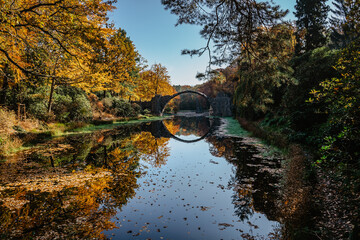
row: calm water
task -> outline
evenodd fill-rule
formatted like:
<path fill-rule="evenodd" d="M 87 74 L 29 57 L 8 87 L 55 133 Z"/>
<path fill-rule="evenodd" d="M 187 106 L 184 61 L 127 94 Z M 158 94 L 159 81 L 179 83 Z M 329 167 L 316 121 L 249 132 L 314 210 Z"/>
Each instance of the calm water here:
<path fill-rule="evenodd" d="M 0 200 L 1 238 L 84 239 L 95 238 L 132 239 L 280 239 L 279 209 L 275 206 L 278 199 L 278 185 L 279 177 L 276 173 L 280 166 L 279 161 L 259 157 L 256 148 L 240 138 L 222 136 L 217 130 L 220 123 L 219 119 L 197 118 L 183 118 L 121 127 L 96 133 L 55 139 L 41 144 L 4 163 L 0 163 Z"/>

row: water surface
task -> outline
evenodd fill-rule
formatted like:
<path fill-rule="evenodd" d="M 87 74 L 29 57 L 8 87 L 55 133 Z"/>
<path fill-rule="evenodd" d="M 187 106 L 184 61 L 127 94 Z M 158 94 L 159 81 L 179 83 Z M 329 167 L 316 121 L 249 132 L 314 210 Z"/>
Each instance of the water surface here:
<path fill-rule="evenodd" d="M 279 176 L 276 171 L 280 168 L 279 160 L 260 157 L 254 144 L 249 144 L 241 138 L 222 136 L 217 130 L 220 124 L 220 119 L 180 117 L 168 120 L 121 127 L 111 130 L 97 132 L 90 134 L 59 138 L 43 143 L 0 165 L 0 212 L 1 224 L 0 233 L 2 238 L 34 238 L 53 239 L 76 238 L 152 239 L 279 239 L 279 211 L 275 204 L 279 199 L 278 188 Z"/>

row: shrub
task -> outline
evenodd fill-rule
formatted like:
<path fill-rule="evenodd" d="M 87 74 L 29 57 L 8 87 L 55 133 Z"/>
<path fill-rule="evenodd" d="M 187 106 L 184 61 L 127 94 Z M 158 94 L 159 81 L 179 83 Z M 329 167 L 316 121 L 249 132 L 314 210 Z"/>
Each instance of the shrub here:
<path fill-rule="evenodd" d="M 72 87 L 66 86 L 68 87 L 59 87 L 56 91 L 54 95 L 54 102 L 52 108 L 56 116 L 56 120 L 60 122 L 85 121 L 89 121 L 92 117 L 92 113 L 90 101 L 88 99 L 85 92 L 79 89 Z"/>
<path fill-rule="evenodd" d="M 132 114 L 133 110 L 130 103 L 123 100 L 121 100 L 114 98 L 113 101 L 113 105 L 112 107 L 114 110 L 115 115 L 119 117 L 130 117 Z"/>
<path fill-rule="evenodd" d="M 103 106 L 104 110 L 104 111 L 112 114 L 118 117 L 135 117 L 139 115 L 141 111 L 141 107 L 138 104 L 134 103 L 130 103 L 126 101 L 113 97 L 111 98 L 104 98 L 101 102 Z"/>
<path fill-rule="evenodd" d="M 132 103 L 131 106 L 133 110 L 133 113 L 134 117 L 139 115 L 140 114 L 142 109 L 140 105 L 135 103 Z"/>
<path fill-rule="evenodd" d="M 0 108 L 0 136 L 3 135 L 9 135 L 14 132 L 13 126 L 16 124 L 16 118 L 14 112 L 4 109 Z"/>
<path fill-rule="evenodd" d="M 31 115 L 40 120 L 48 121 L 47 111 L 47 107 L 45 103 L 43 102 L 35 102 L 31 104 L 30 104 L 28 108 L 28 110 L 31 114 Z"/>
<path fill-rule="evenodd" d="M 21 141 L 17 138 L 10 135 L 15 132 L 14 127 L 17 122 L 14 112 L 4 109 L 0 108 L 0 155 L 6 155 L 10 153 L 13 149 L 18 148 L 21 146 Z"/>
<path fill-rule="evenodd" d="M 103 106 L 104 106 L 105 110 L 110 111 L 111 107 L 112 109 L 113 103 L 113 99 L 111 98 L 105 98 L 101 101 Z"/>
<path fill-rule="evenodd" d="M 73 103 L 70 108 L 69 110 L 70 112 L 70 119 L 73 121 L 89 121 L 92 117 L 92 112 L 91 105 L 85 94 L 83 95 L 79 95 L 74 97 L 73 99 Z"/>
<path fill-rule="evenodd" d="M 322 145 L 320 151 L 322 156 L 318 163 L 326 162 L 330 164 L 338 165 L 345 163 L 349 163 L 359 165 L 360 163 L 360 103 L 360 94 L 359 90 L 360 86 L 360 61 L 359 57 L 360 47 L 360 40 L 358 39 L 341 51 L 337 62 L 333 68 L 338 72 L 338 76 L 324 80 L 320 84 L 320 89 L 313 89 L 311 93 L 314 99 L 309 98 L 309 102 L 315 103 L 319 102 L 323 104 L 322 111 L 328 114 L 328 119 L 325 125 L 322 137 Z"/>

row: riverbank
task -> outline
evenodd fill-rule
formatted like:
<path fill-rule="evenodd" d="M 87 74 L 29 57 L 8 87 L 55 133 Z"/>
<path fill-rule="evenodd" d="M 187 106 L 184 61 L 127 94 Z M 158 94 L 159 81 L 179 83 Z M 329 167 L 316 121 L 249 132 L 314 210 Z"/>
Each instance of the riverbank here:
<path fill-rule="evenodd" d="M 282 211 L 285 224 L 283 231 L 283 235 L 284 239 L 360 239 L 358 223 L 360 194 L 355 192 L 353 187 L 348 186 L 349 179 L 345 176 L 341 175 L 336 169 L 324 169 L 319 167 L 314 164 L 314 155 L 303 146 L 290 142 L 284 134 L 262 126 L 260 122 L 252 122 L 242 118 L 237 118 L 239 124 L 253 136 L 262 139 L 267 143 L 280 149 L 285 155 L 282 189 L 283 200 L 278 204 Z"/>
<path fill-rule="evenodd" d="M 104 120 L 94 120 L 88 123 L 84 122 L 58 123 L 47 123 L 32 119 L 28 119 L 21 121 L 17 120 L 15 116 L 12 112 L 7 112 L 3 111 L 3 120 L 7 116 L 7 120 L 2 122 L 0 134 L 0 159 L 3 159 L 18 152 L 30 148 L 26 145 L 31 145 L 55 137 L 89 133 L 96 131 L 109 129 L 110 130 L 119 126 L 129 124 L 134 124 L 142 122 L 146 122 L 155 121 L 168 118 L 167 117 L 163 117 L 148 115 L 141 115 L 137 117 L 127 118 L 116 118 Z"/>

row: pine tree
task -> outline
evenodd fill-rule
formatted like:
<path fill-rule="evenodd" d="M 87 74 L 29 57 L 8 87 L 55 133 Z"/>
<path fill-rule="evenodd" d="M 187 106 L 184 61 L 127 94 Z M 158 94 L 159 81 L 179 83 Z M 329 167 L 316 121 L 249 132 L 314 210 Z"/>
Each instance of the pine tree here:
<path fill-rule="evenodd" d="M 332 15 L 329 20 L 330 26 L 332 31 L 330 36 L 331 42 L 331 47 L 336 48 L 342 48 L 349 44 L 352 40 L 351 31 L 352 26 L 346 24 L 347 22 L 346 18 L 347 18 L 351 10 L 344 0 L 334 0 L 332 3 L 334 7 L 331 11 Z"/>
<path fill-rule="evenodd" d="M 297 54 L 309 51 L 322 46 L 326 43 L 325 26 L 326 24 L 327 14 L 330 8 L 325 4 L 326 0 L 297 0 L 295 8 L 296 12 L 294 13 L 297 18 L 296 24 L 297 26 L 297 34 L 296 32 L 297 39 L 297 43 L 296 50 Z"/>

